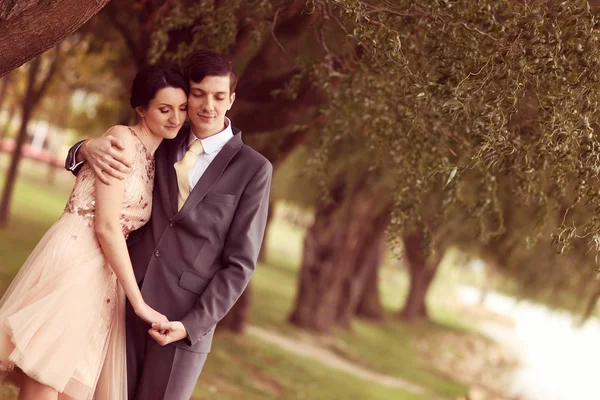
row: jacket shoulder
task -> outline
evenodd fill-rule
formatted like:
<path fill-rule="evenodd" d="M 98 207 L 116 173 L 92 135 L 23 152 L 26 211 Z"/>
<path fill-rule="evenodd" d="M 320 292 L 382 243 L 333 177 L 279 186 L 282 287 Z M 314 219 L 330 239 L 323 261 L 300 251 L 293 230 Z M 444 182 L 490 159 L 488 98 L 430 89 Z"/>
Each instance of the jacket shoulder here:
<path fill-rule="evenodd" d="M 249 146 L 245 144 L 243 144 L 240 149 L 238 153 L 240 157 L 244 158 L 244 161 L 256 166 L 257 167 L 261 166 L 266 163 L 269 167 L 273 168 L 270 162 L 267 158 L 257 151 Z"/>

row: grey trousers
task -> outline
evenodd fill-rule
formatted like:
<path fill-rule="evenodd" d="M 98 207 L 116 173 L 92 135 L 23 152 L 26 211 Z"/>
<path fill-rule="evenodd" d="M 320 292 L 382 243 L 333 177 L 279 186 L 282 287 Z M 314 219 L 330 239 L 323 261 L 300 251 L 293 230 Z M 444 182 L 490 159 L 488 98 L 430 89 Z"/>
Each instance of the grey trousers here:
<path fill-rule="evenodd" d="M 191 396 L 208 354 L 192 352 L 170 345 L 162 347 L 151 338 L 148 333 L 149 326 L 135 314 L 130 304 L 127 303 L 126 317 L 127 337 L 128 400 L 189 400 Z"/>

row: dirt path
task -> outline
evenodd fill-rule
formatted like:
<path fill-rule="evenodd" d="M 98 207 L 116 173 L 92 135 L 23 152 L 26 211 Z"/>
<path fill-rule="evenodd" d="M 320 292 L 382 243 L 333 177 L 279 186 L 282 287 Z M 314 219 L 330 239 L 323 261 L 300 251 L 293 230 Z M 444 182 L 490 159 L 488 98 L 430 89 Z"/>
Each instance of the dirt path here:
<path fill-rule="evenodd" d="M 396 377 L 381 374 L 356 365 L 344 359 L 332 352 L 324 348 L 314 344 L 302 342 L 262 328 L 257 326 L 248 326 L 248 333 L 266 342 L 274 344 L 287 351 L 298 355 L 318 361 L 322 364 L 331 368 L 345 372 L 365 380 L 373 382 L 389 387 L 401 389 L 417 395 L 427 396 L 428 399 L 437 400 L 442 400 L 424 388 L 415 384 Z"/>

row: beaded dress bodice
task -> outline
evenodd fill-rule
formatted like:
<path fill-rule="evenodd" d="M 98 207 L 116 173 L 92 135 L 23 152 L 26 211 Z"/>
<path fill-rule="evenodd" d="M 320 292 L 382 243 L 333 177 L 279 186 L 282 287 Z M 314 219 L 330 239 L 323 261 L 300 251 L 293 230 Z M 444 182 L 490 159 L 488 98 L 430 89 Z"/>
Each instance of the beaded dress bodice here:
<path fill-rule="evenodd" d="M 125 189 L 122 202 L 120 220 L 123 233 L 126 238 L 131 231 L 138 229 L 146 223 L 150 218 L 152 206 L 152 196 L 155 168 L 154 159 L 139 138 L 134 134 L 136 149 L 136 157 L 131 168 L 131 171 L 125 179 Z M 67 204 L 63 211 L 83 217 L 84 224 L 93 228 L 95 215 L 95 188 L 96 180 L 92 169 L 88 165 L 84 165 L 79 173 Z"/>

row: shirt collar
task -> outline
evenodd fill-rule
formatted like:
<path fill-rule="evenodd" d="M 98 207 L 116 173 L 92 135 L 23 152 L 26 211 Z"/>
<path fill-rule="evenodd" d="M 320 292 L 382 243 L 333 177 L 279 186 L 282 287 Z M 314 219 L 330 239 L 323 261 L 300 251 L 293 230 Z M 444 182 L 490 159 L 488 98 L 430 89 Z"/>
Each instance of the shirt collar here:
<path fill-rule="evenodd" d="M 226 126 L 224 130 L 216 134 L 206 138 L 202 139 L 198 139 L 195 135 L 193 131 L 192 127 L 190 127 L 190 133 L 188 143 L 188 147 L 196 140 L 200 140 L 202 146 L 205 153 L 212 153 L 219 150 L 234 136 L 233 134 L 231 122 L 229 118 L 225 117 L 225 124 Z"/>

